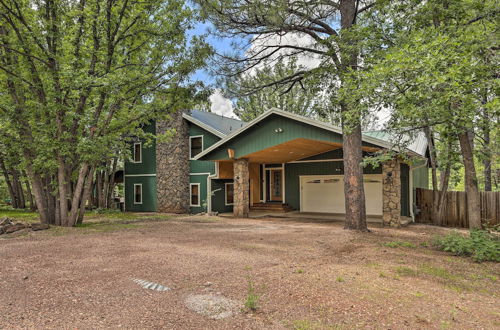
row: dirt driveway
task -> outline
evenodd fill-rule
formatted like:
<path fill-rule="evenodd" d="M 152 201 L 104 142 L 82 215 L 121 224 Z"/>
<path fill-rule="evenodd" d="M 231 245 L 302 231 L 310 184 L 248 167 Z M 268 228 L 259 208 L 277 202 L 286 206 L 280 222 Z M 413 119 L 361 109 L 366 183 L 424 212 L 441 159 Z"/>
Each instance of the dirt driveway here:
<path fill-rule="evenodd" d="M 190 217 L 112 226 L 105 230 L 94 230 L 90 227 L 32 233 L 26 236 L 0 240 L 0 328 L 77 328 L 82 329 L 113 328 L 218 329 L 346 329 L 358 328 L 379 329 L 479 328 L 491 329 L 500 327 L 500 265 L 492 263 L 478 264 L 466 259 L 433 250 L 429 244 L 434 235 L 448 230 L 428 226 L 416 225 L 400 230 L 372 227 L 372 233 L 362 234 L 343 231 L 341 223 L 319 223 L 272 219 L 254 220 Z M 220 319 L 212 319 L 187 307 L 198 295 L 226 298 L 237 304 L 233 315 Z M 259 297 L 256 312 L 243 311 L 243 306 L 249 295 L 249 282 Z M 160 284 L 172 290 L 159 291 L 142 288 L 145 282 Z"/>

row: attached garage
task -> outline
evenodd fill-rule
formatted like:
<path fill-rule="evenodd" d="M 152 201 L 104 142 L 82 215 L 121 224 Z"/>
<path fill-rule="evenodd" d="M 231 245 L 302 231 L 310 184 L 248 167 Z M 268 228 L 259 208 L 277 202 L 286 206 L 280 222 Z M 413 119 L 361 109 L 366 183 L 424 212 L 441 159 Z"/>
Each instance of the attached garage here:
<path fill-rule="evenodd" d="M 341 214 L 345 213 L 345 203 L 343 181 L 344 175 L 311 175 L 309 176 L 300 176 L 300 212 L 338 213 Z M 364 174 L 364 185 L 366 200 L 366 210 L 368 215 L 382 215 L 382 174 Z"/>

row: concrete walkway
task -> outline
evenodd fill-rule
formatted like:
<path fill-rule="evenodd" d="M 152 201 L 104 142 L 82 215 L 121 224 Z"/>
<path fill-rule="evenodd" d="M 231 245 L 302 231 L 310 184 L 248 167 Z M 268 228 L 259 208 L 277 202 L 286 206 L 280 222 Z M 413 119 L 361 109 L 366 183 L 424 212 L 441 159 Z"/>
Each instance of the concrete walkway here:
<path fill-rule="evenodd" d="M 267 218 L 271 217 L 278 218 L 288 218 L 297 220 L 299 219 L 316 220 L 325 222 L 326 221 L 330 221 L 334 222 L 337 221 L 342 222 L 346 219 L 344 214 L 322 213 L 305 212 L 295 211 L 283 213 L 274 212 L 258 211 L 251 211 L 249 217 L 258 219 L 259 218 Z M 382 223 L 382 216 L 367 216 L 367 222 L 372 223 Z M 219 216 L 224 217 L 234 217 L 232 212 L 225 213 L 219 214 Z"/>

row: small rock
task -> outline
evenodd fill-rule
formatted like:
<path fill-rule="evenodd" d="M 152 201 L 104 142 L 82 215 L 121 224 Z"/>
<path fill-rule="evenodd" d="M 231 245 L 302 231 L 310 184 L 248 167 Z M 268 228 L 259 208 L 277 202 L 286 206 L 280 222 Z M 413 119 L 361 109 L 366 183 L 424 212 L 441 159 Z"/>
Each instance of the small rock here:
<path fill-rule="evenodd" d="M 204 287 L 205 286 L 207 287 L 212 286 L 213 283 L 211 282 L 208 282 L 204 283 Z"/>
<path fill-rule="evenodd" d="M 23 280 L 27 280 L 29 278 L 28 275 L 25 275 L 23 278 Z"/>

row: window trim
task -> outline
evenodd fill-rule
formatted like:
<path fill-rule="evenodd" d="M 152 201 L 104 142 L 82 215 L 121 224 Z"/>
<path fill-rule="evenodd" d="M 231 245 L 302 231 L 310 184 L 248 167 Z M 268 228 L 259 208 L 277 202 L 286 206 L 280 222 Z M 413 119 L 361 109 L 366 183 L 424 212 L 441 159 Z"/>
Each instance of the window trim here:
<path fill-rule="evenodd" d="M 141 183 L 136 183 L 132 186 L 134 187 L 134 192 L 133 197 L 134 205 L 142 205 L 143 203 L 143 184 Z M 140 202 L 137 202 L 136 197 L 136 187 L 139 186 L 140 188 Z"/>
<path fill-rule="evenodd" d="M 135 142 L 133 146 L 133 152 L 132 163 L 134 163 L 139 164 L 137 163 L 142 163 L 142 142 Z M 139 159 L 140 160 L 136 161 L 135 156 L 135 149 L 136 145 L 139 145 Z"/>
<path fill-rule="evenodd" d="M 204 136 L 202 135 L 196 135 L 194 136 L 190 136 L 189 139 L 189 158 L 190 160 L 194 160 L 194 157 L 196 157 L 196 155 L 194 156 L 193 157 L 191 153 L 192 151 L 192 144 L 191 142 L 193 138 L 201 138 L 201 151 L 197 154 L 201 154 L 204 150 Z"/>
<path fill-rule="evenodd" d="M 199 183 L 191 183 L 189 184 L 190 194 L 190 207 L 201 207 L 201 184 Z M 198 186 L 198 205 L 192 204 L 192 196 L 193 198 L 192 190 L 192 186 L 196 186 L 194 185 Z"/>
<path fill-rule="evenodd" d="M 225 206 L 230 206 L 234 205 L 234 182 L 226 182 L 225 185 Z M 227 198 L 227 193 L 228 191 L 227 186 L 229 185 L 233 185 L 233 203 L 228 203 Z"/>

